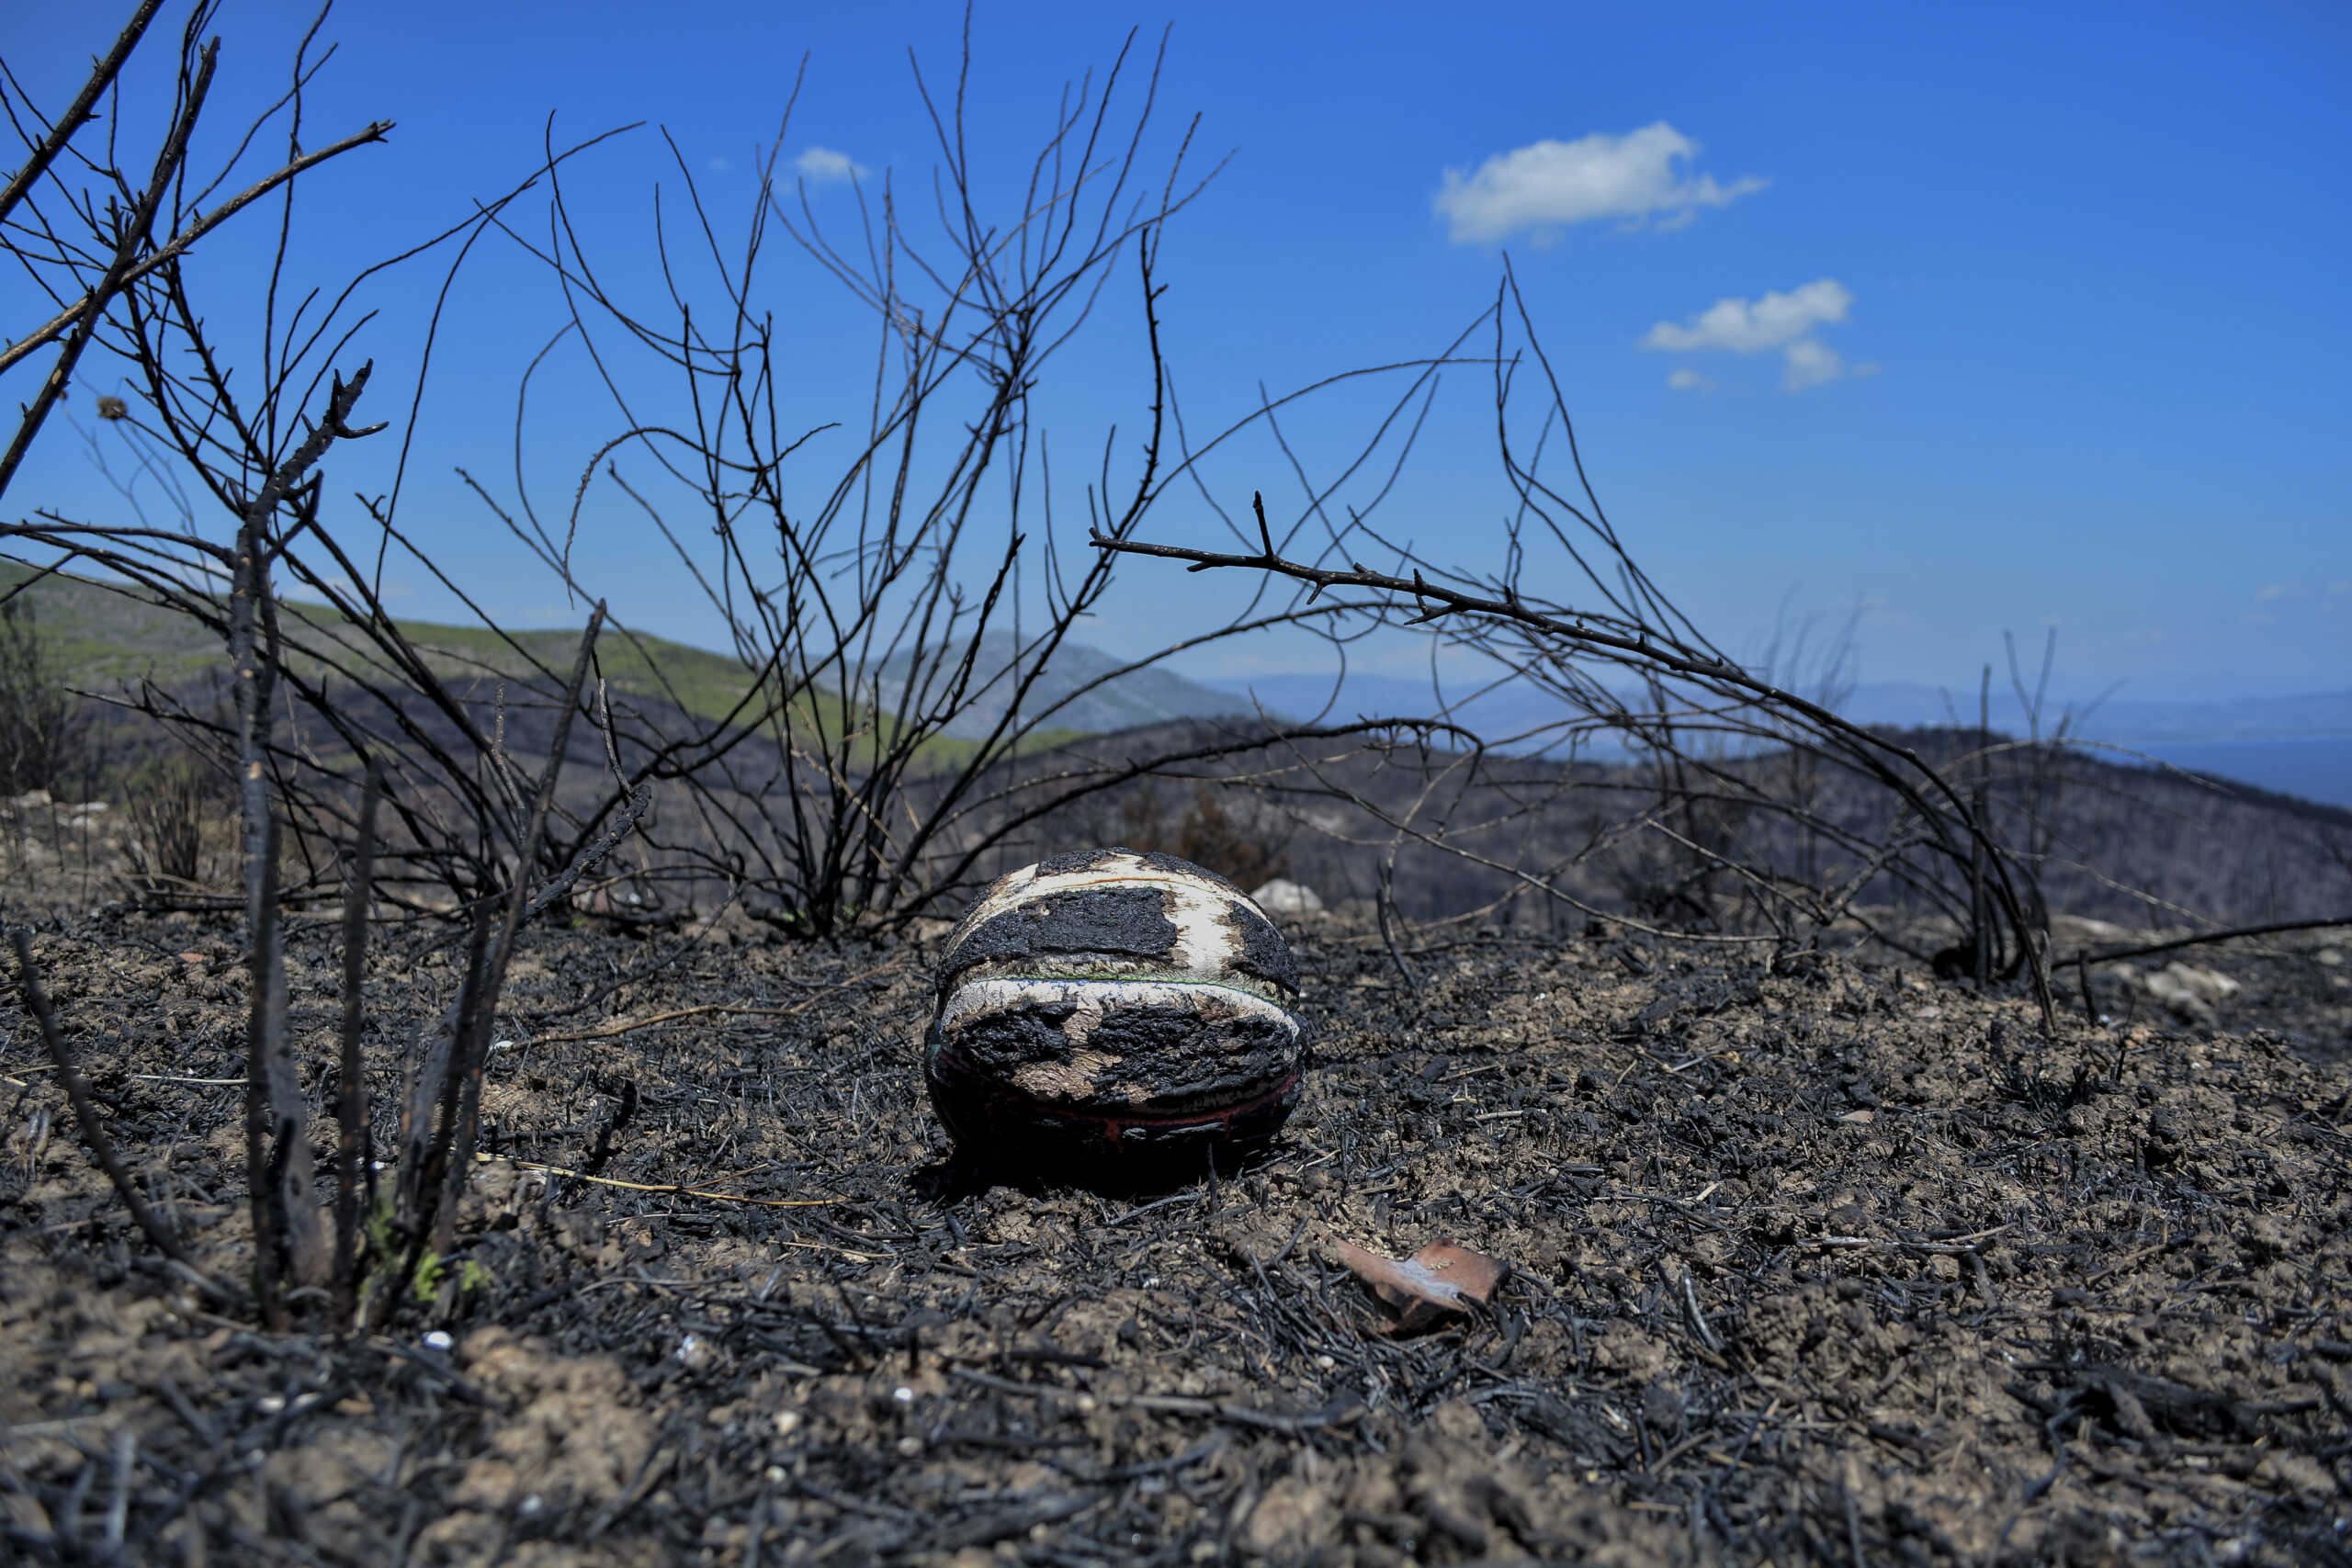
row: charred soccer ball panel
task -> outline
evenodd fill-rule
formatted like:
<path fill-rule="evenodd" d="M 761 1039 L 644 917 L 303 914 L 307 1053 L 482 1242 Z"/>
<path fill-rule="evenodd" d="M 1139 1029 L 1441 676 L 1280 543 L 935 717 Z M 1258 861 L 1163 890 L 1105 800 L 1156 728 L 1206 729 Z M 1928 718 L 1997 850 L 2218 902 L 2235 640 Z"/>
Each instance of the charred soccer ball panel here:
<path fill-rule="evenodd" d="M 1240 947 L 1231 962 L 1242 973 L 1264 979 L 1289 992 L 1297 993 L 1301 984 L 1295 960 L 1279 931 L 1252 904 L 1237 903 L 1235 912 Z"/>
<path fill-rule="evenodd" d="M 1252 1098 L 1262 1084 L 1287 1077 L 1296 1065 L 1302 1030 L 1295 1017 L 1278 1005 L 1241 992 L 1146 980 L 999 980 L 970 981 L 953 991 L 934 1027 L 940 1048 L 975 1073 L 1004 1080 L 1035 1100 L 1079 1108 L 1130 1109 L 1147 1114 L 1221 1110 L 1234 1100 Z"/>
<path fill-rule="evenodd" d="M 967 929 L 959 927 L 944 962 L 945 973 L 961 974 L 979 964 L 1006 960 L 1014 967 L 1078 957 L 1144 960 L 1162 964 L 1172 963 L 1181 932 L 1166 912 L 1167 896 L 1161 887 L 1148 886 L 1073 886 L 1032 897 Z"/>
<path fill-rule="evenodd" d="M 1212 1150 L 1238 1157 L 1272 1139 L 1298 1100 L 1308 1042 L 1292 1005 L 1299 987 L 1298 969 L 1280 934 L 1246 896 L 1214 874 L 1171 856 L 1099 849 L 1053 857 L 994 883 L 952 932 L 941 964 L 937 1010 L 925 1042 L 926 1079 L 935 1108 L 961 1148 L 986 1162 L 1035 1167 L 1165 1165 L 1175 1175 L 1199 1168 Z"/>

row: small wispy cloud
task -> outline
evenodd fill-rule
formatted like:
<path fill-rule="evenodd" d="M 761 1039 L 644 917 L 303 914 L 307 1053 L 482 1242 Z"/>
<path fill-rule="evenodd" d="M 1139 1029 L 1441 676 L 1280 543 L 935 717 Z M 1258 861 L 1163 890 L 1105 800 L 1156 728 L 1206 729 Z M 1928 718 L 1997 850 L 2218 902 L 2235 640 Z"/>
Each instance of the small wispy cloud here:
<path fill-rule="evenodd" d="M 1850 290 L 1834 278 L 1823 277 L 1786 292 L 1769 292 L 1755 299 L 1726 298 L 1681 322 L 1659 321 L 1639 339 L 1639 348 L 1656 352 L 1726 352 L 1744 355 L 1778 351 L 1784 356 L 1783 388 L 1794 392 L 1848 376 L 1876 373 L 1877 363 L 1849 367 L 1840 354 L 1815 335 L 1821 328 L 1846 321 L 1854 300 Z"/>
<path fill-rule="evenodd" d="M 810 146 L 793 160 L 793 168 L 801 178 L 814 184 L 839 183 L 864 177 L 869 171 L 844 152 L 820 146 Z"/>
<path fill-rule="evenodd" d="M 2290 581 L 2266 584 L 2256 590 L 2256 598 L 2259 603 L 2271 603 L 2300 595 L 2301 584 Z"/>
<path fill-rule="evenodd" d="M 1888 629 L 1908 626 L 1913 624 L 1913 617 L 1907 609 L 1883 595 L 1863 595 L 1855 602 L 1856 614 L 1875 628 Z"/>
<path fill-rule="evenodd" d="M 289 581 L 280 590 L 285 597 L 312 604 L 329 604 L 334 602 L 330 596 L 330 591 L 347 604 L 359 597 L 359 591 L 347 575 L 338 573 L 325 578 L 322 587 Z M 413 598 L 415 593 L 414 583 L 403 579 L 390 579 L 380 584 L 378 596 L 386 603 Z"/>
<path fill-rule="evenodd" d="M 1711 391 L 1715 384 L 1712 379 L 1695 369 L 1681 367 L 1670 373 L 1666 381 L 1669 388 L 1677 391 Z"/>
<path fill-rule="evenodd" d="M 1754 300 L 1727 297 L 1683 323 L 1658 322 L 1640 340 L 1642 348 L 1679 352 L 1713 349 L 1747 354 L 1783 347 L 1825 325 L 1845 321 L 1854 298 L 1837 279 L 1824 277 L 1786 292 L 1769 292 Z"/>
<path fill-rule="evenodd" d="M 714 173 L 726 173 L 731 170 L 731 161 L 724 156 L 713 156 L 707 160 L 707 168 Z"/>
<path fill-rule="evenodd" d="M 1702 145 L 1662 120 L 1622 135 L 1597 132 L 1568 141 L 1548 139 L 1488 157 L 1474 171 L 1448 168 L 1433 205 L 1450 222 L 1450 238 L 1456 243 L 1490 243 L 1517 233 L 1606 219 L 1670 230 L 1690 223 L 1702 208 L 1720 207 L 1766 187 L 1768 180 L 1747 175 L 1723 185 L 1711 175 L 1691 175 L 1686 168 Z"/>
<path fill-rule="evenodd" d="M 1795 391 L 1838 379 L 1846 373 L 1846 365 L 1841 355 L 1834 349 L 1814 338 L 1803 338 L 1785 345 L 1783 385 L 1785 390 Z"/>
<path fill-rule="evenodd" d="M 327 604 L 334 603 L 336 595 L 347 601 L 356 595 L 356 588 L 347 575 L 337 573 L 326 578 L 321 586 L 290 580 L 278 590 L 283 597 L 303 603 Z"/>

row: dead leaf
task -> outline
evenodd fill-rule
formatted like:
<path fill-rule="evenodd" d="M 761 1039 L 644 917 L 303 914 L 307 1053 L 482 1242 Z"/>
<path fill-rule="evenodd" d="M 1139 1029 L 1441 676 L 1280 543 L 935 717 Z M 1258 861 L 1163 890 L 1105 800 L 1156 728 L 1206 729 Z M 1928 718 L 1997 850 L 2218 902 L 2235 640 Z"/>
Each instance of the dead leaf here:
<path fill-rule="evenodd" d="M 1503 1261 L 1443 1239 L 1437 1240 L 1403 1261 L 1382 1257 L 1340 1239 L 1329 1242 L 1331 1257 L 1368 1284 L 1396 1314 L 1385 1332 L 1405 1335 L 1428 1328 L 1449 1314 L 1466 1313 L 1486 1303 L 1509 1268 Z"/>

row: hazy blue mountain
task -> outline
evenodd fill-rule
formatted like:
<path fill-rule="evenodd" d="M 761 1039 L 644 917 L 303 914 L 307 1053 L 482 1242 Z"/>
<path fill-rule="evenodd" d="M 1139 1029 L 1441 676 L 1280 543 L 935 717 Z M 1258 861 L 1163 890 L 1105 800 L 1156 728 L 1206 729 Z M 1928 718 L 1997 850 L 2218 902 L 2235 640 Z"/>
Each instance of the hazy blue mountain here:
<path fill-rule="evenodd" d="M 2227 701 L 2170 699 L 2158 695 L 2118 693 L 2103 701 L 2051 697 L 2043 704 L 2042 730 L 2049 734 L 2071 704 L 2079 716 L 2069 733 L 2112 743 L 2278 739 L 2321 736 L 2352 736 L 2352 690 L 2290 696 L 2245 698 Z M 1838 706 L 1847 716 L 1863 723 L 1908 726 L 1973 725 L 1979 716 L 1976 690 L 1945 692 L 1924 683 L 1878 682 L 1858 685 Z M 1427 713 L 1433 705 L 1427 680 L 1350 671 L 1332 716 Z M 1559 700 L 1530 686 L 1512 686 L 1463 705 L 1471 727 L 1499 734 L 1521 731 L 1562 716 Z M 1330 674 L 1283 672 L 1214 682 L 1229 692 L 1255 694 L 1274 711 L 1302 716 L 1317 712 L 1331 695 Z M 1991 728 L 2013 734 L 2026 733 L 2027 715 L 2014 693 L 2002 682 L 1993 689 L 1988 713 Z"/>
<path fill-rule="evenodd" d="M 2352 690 L 2284 697 L 2194 700 L 2119 693 L 2102 702 L 2074 700 L 2070 737 L 2116 748 L 2110 760 L 2139 758 L 2251 784 L 2265 789 L 2335 805 L 2352 807 Z M 1977 721 L 1976 692 L 1947 694 L 1925 683 L 1880 682 L 1858 685 L 1839 705 L 1847 716 L 1867 724 L 1925 728 Z M 1521 684 L 1462 704 L 1456 718 L 1489 739 L 1527 733 L 1563 716 L 1558 699 Z M 1427 681 L 1351 671 L 1329 717 L 1426 714 L 1433 705 Z M 1334 684 L 1329 674 L 1280 673 L 1217 683 L 1236 692 L 1251 693 L 1276 714 L 1305 718 L 1323 709 Z M 2024 706 L 2005 684 L 1995 687 L 1989 705 L 1989 726 L 1999 732 L 2023 736 L 2029 728 Z M 2044 701 L 2041 731 L 2052 735 L 2071 702 L 2053 697 Z M 1584 745 L 1581 754 L 1606 761 L 1620 752 L 1605 740 Z"/>
<path fill-rule="evenodd" d="M 2251 697 L 2228 700 L 2183 700 L 2128 688 L 2106 698 L 2046 699 L 2042 728 L 2047 735 L 2071 704 L 2079 716 L 2071 732 L 2107 741 L 2269 739 L 2324 735 L 2352 735 L 2352 690 L 2278 697 Z M 1949 705 L 1944 693 L 1923 683 L 1885 683 L 1860 685 L 1843 705 L 1844 713 L 1870 723 L 1948 724 L 1956 710 L 1962 724 L 1977 722 L 1977 691 L 1952 691 Z M 2027 728 L 2024 709 L 2006 682 L 1996 680 L 1990 701 L 1991 728 L 2022 735 Z"/>
<path fill-rule="evenodd" d="M 1072 700 L 1044 721 L 1046 727 L 1102 733 L 1175 719 L 1233 716 L 1250 713 L 1248 700 L 1162 669 L 1148 668 L 1123 674 Z M 1126 662 L 1091 646 L 1066 642 L 1056 653 L 1048 671 L 1031 687 L 1024 709 L 1033 716 Z M 975 739 L 989 734 L 1012 701 L 1013 682 L 1009 678 L 998 681 L 944 728 L 950 738 Z M 974 684 L 977 688 L 1008 669 L 1016 645 L 1010 637 L 993 636 L 983 639 Z M 886 664 L 883 684 L 885 701 L 895 703 L 912 660 L 903 654 Z"/>
<path fill-rule="evenodd" d="M 1435 705 L 1431 685 L 1426 678 L 1410 678 L 1351 671 L 1333 701 L 1334 677 L 1329 673 L 1283 672 L 1218 681 L 1213 683 L 1247 700 L 1252 696 L 1274 715 L 1302 720 L 1323 715 L 1325 722 L 1342 723 L 1361 717 L 1420 716 L 1431 714 Z M 1556 697 L 1531 685 L 1517 682 L 1458 704 L 1454 720 L 1489 738 L 1521 734 L 1564 717 L 1566 710 Z M 1465 687 L 1448 687 L 1449 697 L 1462 698 Z"/>

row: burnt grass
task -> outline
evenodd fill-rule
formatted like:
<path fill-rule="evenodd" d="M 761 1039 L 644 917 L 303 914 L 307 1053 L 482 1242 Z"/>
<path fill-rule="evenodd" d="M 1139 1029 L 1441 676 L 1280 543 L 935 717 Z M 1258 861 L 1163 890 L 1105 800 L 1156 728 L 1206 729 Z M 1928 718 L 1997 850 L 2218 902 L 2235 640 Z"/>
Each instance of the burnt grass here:
<path fill-rule="evenodd" d="M 662 944 L 585 930 L 537 931 L 518 956 L 485 1098 L 485 1148 L 441 1292 L 373 1338 L 266 1334 L 159 1265 L 92 1168 L 23 1014 L 0 1009 L 0 1559 L 32 1562 L 573 1563 L 1432 1562 L 2352 1562 L 2352 1186 L 2341 962 L 2318 940 L 2275 942 L 2211 1029 L 2151 1016 L 2045 1033 L 2032 1007 L 1858 957 L 1434 927 L 1408 944 L 1411 986 L 1374 931 L 1326 918 L 1294 928 L 1317 1058 L 1301 1110 L 1260 1166 L 1146 1197 L 964 1180 L 923 1097 L 916 1054 L 937 946 L 794 947 L 734 921 Z M 216 1273 L 236 1278 L 246 1246 L 240 1118 L 243 980 L 234 923 L 125 915 L 49 927 L 34 944 L 74 1045 L 131 1165 Z M 1489 1311 L 1398 1339 L 1371 1293 L 1325 1255 L 1335 1239 L 1400 1256 L 1447 1236 L 1510 1264 Z M 379 1107 L 397 1089 L 397 1050 L 454 988 L 451 953 L 414 931 L 381 945 L 369 1007 Z M 321 924 L 290 934 L 297 1046 L 324 1070 L 337 1017 L 335 935 Z"/>

